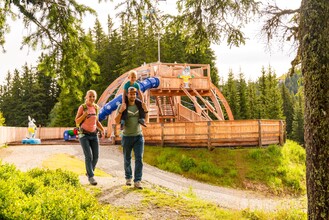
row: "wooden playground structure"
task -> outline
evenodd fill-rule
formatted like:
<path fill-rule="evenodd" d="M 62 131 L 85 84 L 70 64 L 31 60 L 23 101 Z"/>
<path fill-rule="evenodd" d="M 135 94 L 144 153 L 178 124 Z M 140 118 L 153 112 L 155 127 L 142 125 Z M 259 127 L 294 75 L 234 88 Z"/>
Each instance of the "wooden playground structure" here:
<path fill-rule="evenodd" d="M 149 120 L 146 128 L 143 128 L 143 132 L 146 143 L 164 146 L 170 145 L 196 147 L 207 147 L 211 149 L 215 147 L 226 146 L 252 146 L 274 144 L 283 144 L 285 131 L 283 122 L 279 120 L 255 120 L 235 121 L 231 110 L 225 98 L 217 87 L 211 82 L 210 71 L 210 65 L 206 64 L 188 64 L 166 63 L 157 62 L 146 64 L 134 69 L 137 72 L 140 85 L 148 79 L 156 79 L 159 84 L 144 91 L 144 97 L 149 109 Z M 123 92 L 123 86 L 128 80 L 128 72 L 122 75 L 109 85 L 100 97 L 97 104 L 103 109 L 108 108 L 113 108 L 106 117 L 107 119 L 107 125 L 108 137 L 112 139 L 113 143 L 118 143 L 120 140 L 118 129 L 120 127 L 116 125 L 114 120 L 116 112 L 115 109 L 121 102 L 121 97 L 119 97 Z M 110 106 L 108 104 L 109 100 L 113 100 Z"/>

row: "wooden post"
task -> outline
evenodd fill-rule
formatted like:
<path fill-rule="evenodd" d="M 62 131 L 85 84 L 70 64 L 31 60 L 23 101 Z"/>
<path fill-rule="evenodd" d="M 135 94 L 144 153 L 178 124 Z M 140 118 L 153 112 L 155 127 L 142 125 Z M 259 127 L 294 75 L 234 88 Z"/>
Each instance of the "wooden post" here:
<path fill-rule="evenodd" d="M 259 147 L 262 147 L 262 133 L 261 124 L 261 120 L 258 120 L 259 130 Z"/>
<path fill-rule="evenodd" d="M 164 123 L 161 123 L 161 147 L 164 147 Z"/>
<path fill-rule="evenodd" d="M 214 151 L 214 147 L 211 146 L 211 132 L 210 128 L 211 124 L 211 121 L 207 121 L 207 134 L 208 138 L 207 143 L 208 150 L 212 151 L 213 149 Z"/>
<path fill-rule="evenodd" d="M 279 125 L 279 143 L 282 147 L 284 143 L 284 124 L 282 120 L 280 120 Z"/>
<path fill-rule="evenodd" d="M 41 125 L 39 125 L 38 132 L 38 136 L 41 141 Z"/>

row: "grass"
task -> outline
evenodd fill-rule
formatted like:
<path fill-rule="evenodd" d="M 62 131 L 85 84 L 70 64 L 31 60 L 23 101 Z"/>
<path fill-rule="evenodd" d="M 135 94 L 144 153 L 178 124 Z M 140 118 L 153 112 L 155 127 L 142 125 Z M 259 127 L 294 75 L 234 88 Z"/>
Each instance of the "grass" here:
<path fill-rule="evenodd" d="M 215 204 L 197 198 L 194 193 L 192 188 L 185 192 L 177 193 L 162 187 L 156 186 L 148 187 L 142 190 L 135 190 L 134 188 L 123 186 L 120 195 L 128 195 L 125 199 L 134 198 L 133 194 L 140 195 L 141 201 L 135 205 L 127 206 L 114 206 L 98 202 L 94 195 L 93 195 L 81 185 L 77 175 L 69 171 L 58 169 L 56 170 L 34 169 L 27 172 L 22 172 L 16 169 L 13 165 L 3 164 L 0 161 L 0 198 L 2 202 L 0 209 L 0 217 L 4 219 L 110 219 L 210 219 L 228 219 L 232 220 L 249 219 L 257 219 L 262 220 L 273 219 L 306 219 L 306 213 L 292 205 L 288 207 L 281 208 L 275 212 L 271 212 L 244 210 L 230 210 L 224 209 Z"/>
<path fill-rule="evenodd" d="M 148 210 L 150 211 L 156 209 L 158 219 L 217 219 L 230 220 L 251 219 L 264 220 L 287 219 L 295 220 L 307 219 L 306 213 L 299 207 L 299 204 L 290 204 L 289 207 L 279 207 L 277 211 L 273 212 L 269 212 L 260 210 L 229 210 L 221 208 L 215 204 L 199 199 L 195 195 L 192 188 L 186 192 L 180 193 L 176 193 L 170 190 L 155 186 L 151 188 L 147 188 L 142 191 L 138 190 L 133 193 L 140 193 L 143 197 L 140 207 L 136 207 L 126 210 L 129 213 L 142 213 Z M 137 218 L 142 218 L 143 216 L 136 215 Z M 127 188 L 124 190 L 132 190 Z"/>
<path fill-rule="evenodd" d="M 300 171 L 298 164 L 305 160 L 304 151 L 299 146 L 292 142 L 288 142 L 284 147 L 272 146 L 265 149 L 238 149 L 234 150 L 226 149 L 216 149 L 212 152 L 202 149 L 194 149 L 162 148 L 148 147 L 145 151 L 145 160 L 155 163 L 167 168 L 178 172 L 182 175 L 189 177 L 200 178 L 204 181 L 213 181 L 217 184 L 222 184 L 228 186 L 239 186 L 243 179 L 249 178 L 256 182 L 261 182 L 265 184 L 271 177 L 277 175 L 277 172 L 269 172 L 268 167 L 272 166 L 272 170 L 280 170 L 278 178 L 284 184 L 298 176 L 294 168 Z M 134 190 L 133 188 L 124 186 L 122 194 L 135 193 L 142 195 L 142 199 L 138 206 L 120 207 L 114 207 L 110 205 L 97 204 L 86 194 L 86 198 L 82 198 L 82 193 L 72 195 L 78 195 L 88 204 L 95 204 L 99 210 L 103 210 L 103 214 L 99 213 L 99 219 L 106 219 L 105 214 L 110 212 L 114 219 L 140 219 L 147 216 L 157 219 L 254 219 L 263 220 L 267 219 L 306 219 L 307 217 L 305 210 L 306 204 L 306 200 L 286 207 L 278 207 L 278 210 L 274 212 L 269 212 L 258 210 L 230 210 L 224 209 L 215 204 L 197 198 L 191 187 L 187 192 L 177 193 L 159 186 L 148 187 L 142 190 Z M 85 171 L 84 162 L 72 156 L 65 154 L 58 154 L 43 161 L 43 166 L 51 170 L 56 170 L 55 174 L 65 178 L 69 177 L 71 183 L 78 184 L 78 181 L 74 175 L 68 174 L 63 175 L 58 169 L 65 170 L 80 175 L 84 175 Z M 21 185 L 28 189 L 33 188 L 37 189 L 38 184 L 34 183 L 35 180 L 31 179 L 34 184 L 27 184 Z M 53 197 L 60 198 L 64 192 L 59 190 L 57 195 L 55 191 L 52 191 Z M 96 172 L 98 176 L 110 176 L 102 171 L 97 169 Z M 13 171 L 8 171 L 9 167 L 1 172 L 11 174 L 5 176 L 12 176 Z M 15 182 L 26 183 L 25 173 L 22 180 L 17 179 Z M 37 179 L 41 171 L 36 170 L 32 172 Z M 54 185 L 54 188 L 63 189 L 61 181 L 59 186 Z M 48 177 L 44 180 L 48 181 L 52 179 Z M 98 196 L 94 193 L 89 191 L 94 196 Z M 0 168 L 7 166 L 2 166 L 0 161 Z M 104 214 L 104 218 L 100 216 Z"/>
<path fill-rule="evenodd" d="M 48 158 L 43 161 L 42 164 L 43 167 L 52 170 L 61 169 L 65 170 L 70 171 L 79 175 L 85 175 L 86 171 L 85 166 L 85 162 L 78 159 L 73 156 L 66 154 L 55 154 Z M 97 168 L 95 170 L 95 176 L 106 177 L 108 177 L 112 175 L 110 175 L 103 171 Z"/>
<path fill-rule="evenodd" d="M 212 151 L 205 149 L 164 148 L 158 147 L 146 146 L 144 157 L 145 162 L 161 169 L 176 173 L 184 176 L 190 178 L 216 185 L 235 188 L 247 189 L 263 190 L 272 194 L 288 194 L 301 195 L 305 194 L 305 150 L 296 143 L 288 140 L 283 147 L 272 145 L 266 148 L 228 149 L 218 148 Z"/>

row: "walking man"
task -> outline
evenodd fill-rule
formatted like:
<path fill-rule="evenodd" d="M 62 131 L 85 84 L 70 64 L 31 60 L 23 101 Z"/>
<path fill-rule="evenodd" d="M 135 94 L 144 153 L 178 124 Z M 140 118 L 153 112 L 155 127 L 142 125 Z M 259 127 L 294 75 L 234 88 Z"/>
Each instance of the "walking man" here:
<path fill-rule="evenodd" d="M 139 112 L 138 108 L 135 103 L 136 97 L 137 89 L 133 87 L 129 87 L 127 95 L 128 97 L 128 103 L 125 103 L 119 106 L 117 112 L 115 119 L 116 124 L 120 124 L 121 119 L 121 115 L 126 108 L 128 113 L 127 118 L 125 121 L 121 143 L 123 148 L 124 161 L 124 165 L 126 184 L 128 186 L 132 185 L 132 180 L 134 183 L 134 188 L 142 189 L 141 179 L 142 180 L 143 161 L 144 143 L 144 139 L 141 127 L 138 121 L 139 119 Z M 135 163 L 134 176 L 132 174 L 131 162 L 132 156 L 132 150 L 134 150 L 135 159 Z M 145 103 L 141 103 L 145 113 L 145 121 L 148 121 L 148 109 Z"/>

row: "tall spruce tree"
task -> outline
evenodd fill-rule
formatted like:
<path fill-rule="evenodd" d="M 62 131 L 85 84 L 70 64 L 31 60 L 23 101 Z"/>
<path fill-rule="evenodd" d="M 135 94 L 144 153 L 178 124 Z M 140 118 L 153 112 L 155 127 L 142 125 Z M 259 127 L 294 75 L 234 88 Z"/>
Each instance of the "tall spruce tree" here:
<path fill-rule="evenodd" d="M 301 144 L 304 144 L 304 104 L 303 95 L 300 91 L 296 96 L 297 97 L 297 101 L 295 102 L 293 118 L 292 125 L 292 133 L 291 135 L 292 139 Z"/>
<path fill-rule="evenodd" d="M 257 84 L 255 83 L 250 80 L 248 81 L 247 94 L 247 107 L 249 108 L 250 116 L 248 116 L 248 119 L 258 119 L 259 117 L 259 105 L 257 93 Z"/>
<path fill-rule="evenodd" d="M 19 71 L 16 68 L 14 71 L 12 80 L 8 83 L 10 83 L 8 93 L 7 100 L 5 101 L 6 105 L 3 106 L 3 112 L 5 119 L 6 117 L 6 122 L 7 126 L 17 126 L 21 124 L 22 125 L 27 118 L 26 119 L 20 118 L 18 117 L 20 116 L 22 112 L 21 110 L 23 101 L 22 96 L 22 84 Z"/>
<path fill-rule="evenodd" d="M 240 119 L 240 112 L 239 99 L 237 87 L 237 80 L 235 80 L 234 75 L 231 69 L 230 69 L 227 82 L 224 87 L 223 92 L 223 94 L 228 102 L 235 119 Z"/>
<path fill-rule="evenodd" d="M 258 111 L 258 118 L 260 119 L 264 119 L 268 118 L 267 110 L 268 110 L 267 108 L 269 100 L 268 101 L 269 96 L 268 91 L 268 83 L 266 75 L 266 72 L 264 67 L 262 67 L 261 72 L 261 77 L 259 77 L 258 82 L 258 92 L 259 90 L 258 102 L 259 106 Z"/>
<path fill-rule="evenodd" d="M 296 58 L 292 61 L 293 67 L 300 63 L 304 82 L 305 106 L 304 128 L 305 128 L 304 136 L 306 151 L 306 171 L 308 206 L 308 219 L 329 219 L 329 168 L 328 164 L 329 152 L 329 119 L 328 115 L 329 109 L 329 61 L 329 45 L 328 41 L 329 27 L 329 2 L 326 0 L 302 0 L 301 7 L 295 10 L 283 10 L 274 6 L 268 10 L 270 17 L 266 23 L 265 30 L 270 40 L 277 31 L 279 26 L 285 30 L 281 33 L 287 33 L 291 36 L 283 35 L 286 39 L 294 39 L 299 45 Z M 282 20 L 288 16 L 288 24 Z"/>
<path fill-rule="evenodd" d="M 56 84 L 54 79 L 49 76 L 45 76 L 36 72 L 35 68 L 29 68 L 26 64 L 22 68 L 21 74 L 18 70 L 14 70 L 14 76 L 11 80 L 11 74 L 8 78 L 8 86 L 1 93 L 0 109 L 6 118 L 6 125 L 11 126 L 26 126 L 28 122 L 28 115 L 35 119 L 38 125 L 45 126 L 49 123 L 48 115 L 57 100 L 58 90 L 57 84 Z"/>
<path fill-rule="evenodd" d="M 283 119 L 282 104 L 282 99 L 278 84 L 278 80 L 276 76 L 275 71 L 274 73 L 270 67 L 269 66 L 267 75 L 268 87 L 268 93 L 267 91 L 269 101 L 267 107 L 267 114 L 269 119 Z"/>
<path fill-rule="evenodd" d="M 250 109 L 247 100 L 247 86 L 246 81 L 245 81 L 243 72 L 240 70 L 238 82 L 238 87 L 239 105 L 240 119 L 246 119 L 250 118 Z"/>
<path fill-rule="evenodd" d="M 281 83 L 280 85 L 281 89 L 281 95 L 283 103 L 282 107 L 283 109 L 283 113 L 285 117 L 285 120 L 287 137 L 290 138 L 292 137 L 292 129 L 294 114 L 294 109 L 293 94 L 291 94 L 285 85 L 285 83 Z"/>

